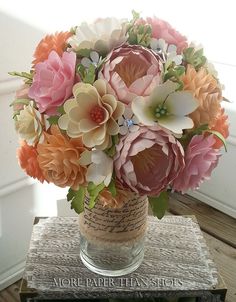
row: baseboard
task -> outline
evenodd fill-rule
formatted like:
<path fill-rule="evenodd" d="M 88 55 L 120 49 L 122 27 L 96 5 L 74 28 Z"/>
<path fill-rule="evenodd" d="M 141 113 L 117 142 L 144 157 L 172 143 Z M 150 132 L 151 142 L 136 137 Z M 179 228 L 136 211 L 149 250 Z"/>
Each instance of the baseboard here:
<path fill-rule="evenodd" d="M 236 210 L 226 205 L 221 201 L 211 197 L 204 193 L 199 191 L 195 191 L 193 192 L 188 192 L 189 195 L 194 197 L 203 202 L 211 206 L 228 215 L 234 218 L 236 218 Z"/>
<path fill-rule="evenodd" d="M 23 273 L 25 265 L 25 260 L 21 262 L 12 267 L 3 273 L 0 274 L 0 291 L 4 289 L 17 281 L 22 278 Z"/>

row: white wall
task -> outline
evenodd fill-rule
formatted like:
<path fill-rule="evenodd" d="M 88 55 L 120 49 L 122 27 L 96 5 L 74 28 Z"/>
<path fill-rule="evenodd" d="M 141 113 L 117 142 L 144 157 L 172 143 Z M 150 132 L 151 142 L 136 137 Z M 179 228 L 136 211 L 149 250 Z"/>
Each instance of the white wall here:
<path fill-rule="evenodd" d="M 34 216 L 75 215 L 64 199 L 66 191 L 50 185 L 41 185 L 26 177 L 18 166 L 15 154 L 17 146 L 17 138 L 11 117 L 11 109 L 9 105 L 13 98 L 15 89 L 20 85 L 19 81 L 8 76 L 7 71 L 28 71 L 35 46 L 46 32 L 68 29 L 84 20 L 90 21 L 96 17 L 103 16 L 131 17 L 131 9 L 141 11 L 146 15 L 156 15 L 167 20 L 193 40 L 201 42 L 205 47 L 206 53 L 209 58 L 218 63 L 217 67 L 220 72 L 220 77 L 226 86 L 225 96 L 232 100 L 236 100 L 235 86 L 233 79 L 236 73 L 236 45 L 234 37 L 234 31 L 236 24 L 235 11 L 233 7 L 234 1 L 218 2 L 199 0 L 194 4 L 186 0 L 175 1 L 171 0 L 167 1 L 136 0 L 120 1 L 114 9 L 113 2 L 105 0 L 87 2 L 74 0 L 69 0 L 65 2 L 53 1 L 8 0 L 0 2 L 0 158 L 0 290 L 18 279 L 21 275 L 29 242 Z M 236 159 L 235 153 L 236 149 L 236 113 L 231 104 L 227 109 L 231 117 L 231 136 L 229 140 L 229 152 L 224 155 L 211 180 L 205 183 L 194 195 L 202 200 L 211 204 L 232 215 L 236 215 L 234 198 L 236 191 L 235 181 Z M 196 8 L 201 10 L 196 14 Z"/>

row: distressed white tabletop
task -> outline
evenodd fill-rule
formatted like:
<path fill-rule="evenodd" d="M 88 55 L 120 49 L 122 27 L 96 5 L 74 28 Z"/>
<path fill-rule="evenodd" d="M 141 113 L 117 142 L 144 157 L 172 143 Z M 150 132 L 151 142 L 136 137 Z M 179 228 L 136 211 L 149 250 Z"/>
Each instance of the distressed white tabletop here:
<path fill-rule="evenodd" d="M 22 297 L 30 291 L 37 294 L 38 299 L 90 299 L 115 297 L 120 298 L 168 297 L 201 296 L 203 301 L 222 301 L 215 298 L 214 290 L 223 288 L 216 268 L 211 258 L 199 227 L 194 217 L 172 216 L 166 216 L 160 221 L 154 217 L 149 217 L 145 248 L 145 257 L 140 267 L 134 273 L 121 277 L 104 277 L 91 272 L 82 264 L 79 254 L 79 231 L 77 217 L 63 217 L 37 218 L 33 230 L 23 278 L 24 282 L 21 291 Z"/>

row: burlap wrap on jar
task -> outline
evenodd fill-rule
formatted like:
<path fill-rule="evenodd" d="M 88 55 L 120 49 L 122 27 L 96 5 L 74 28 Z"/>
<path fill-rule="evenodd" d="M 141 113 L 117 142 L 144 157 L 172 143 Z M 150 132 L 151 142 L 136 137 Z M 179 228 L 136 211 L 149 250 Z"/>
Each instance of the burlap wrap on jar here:
<path fill-rule="evenodd" d="M 134 196 L 133 198 L 126 202 L 122 208 L 114 209 L 103 206 L 99 200 L 93 209 L 90 209 L 88 205 L 89 200 L 86 196 L 85 201 L 84 212 L 80 214 L 79 219 L 80 232 L 87 240 L 103 244 L 129 243 L 133 244 L 145 235 L 145 233 L 147 226 L 148 204 L 148 200 L 146 196 Z"/>

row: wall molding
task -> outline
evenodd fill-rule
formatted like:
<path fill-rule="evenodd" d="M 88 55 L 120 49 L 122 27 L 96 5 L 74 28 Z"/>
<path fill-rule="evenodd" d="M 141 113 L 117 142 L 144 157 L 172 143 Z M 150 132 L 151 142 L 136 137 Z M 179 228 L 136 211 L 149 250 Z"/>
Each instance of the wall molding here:
<path fill-rule="evenodd" d="M 3 273 L 0 274 L 0 291 L 9 286 L 20 279 L 21 279 L 24 271 L 25 265 L 25 260 L 24 260 L 19 263 L 15 265 Z"/>
<path fill-rule="evenodd" d="M 24 178 L 20 179 L 14 182 L 1 187 L 0 188 L 0 197 L 2 197 L 6 195 L 8 195 L 14 192 L 27 186 L 33 185 L 34 184 L 38 182 L 35 179 L 27 177 Z"/>
<path fill-rule="evenodd" d="M 213 207 L 219 210 L 234 218 L 236 218 L 236 209 L 233 208 L 225 204 L 224 202 L 214 198 L 198 190 L 197 190 L 193 192 L 188 192 L 188 194 Z"/>

